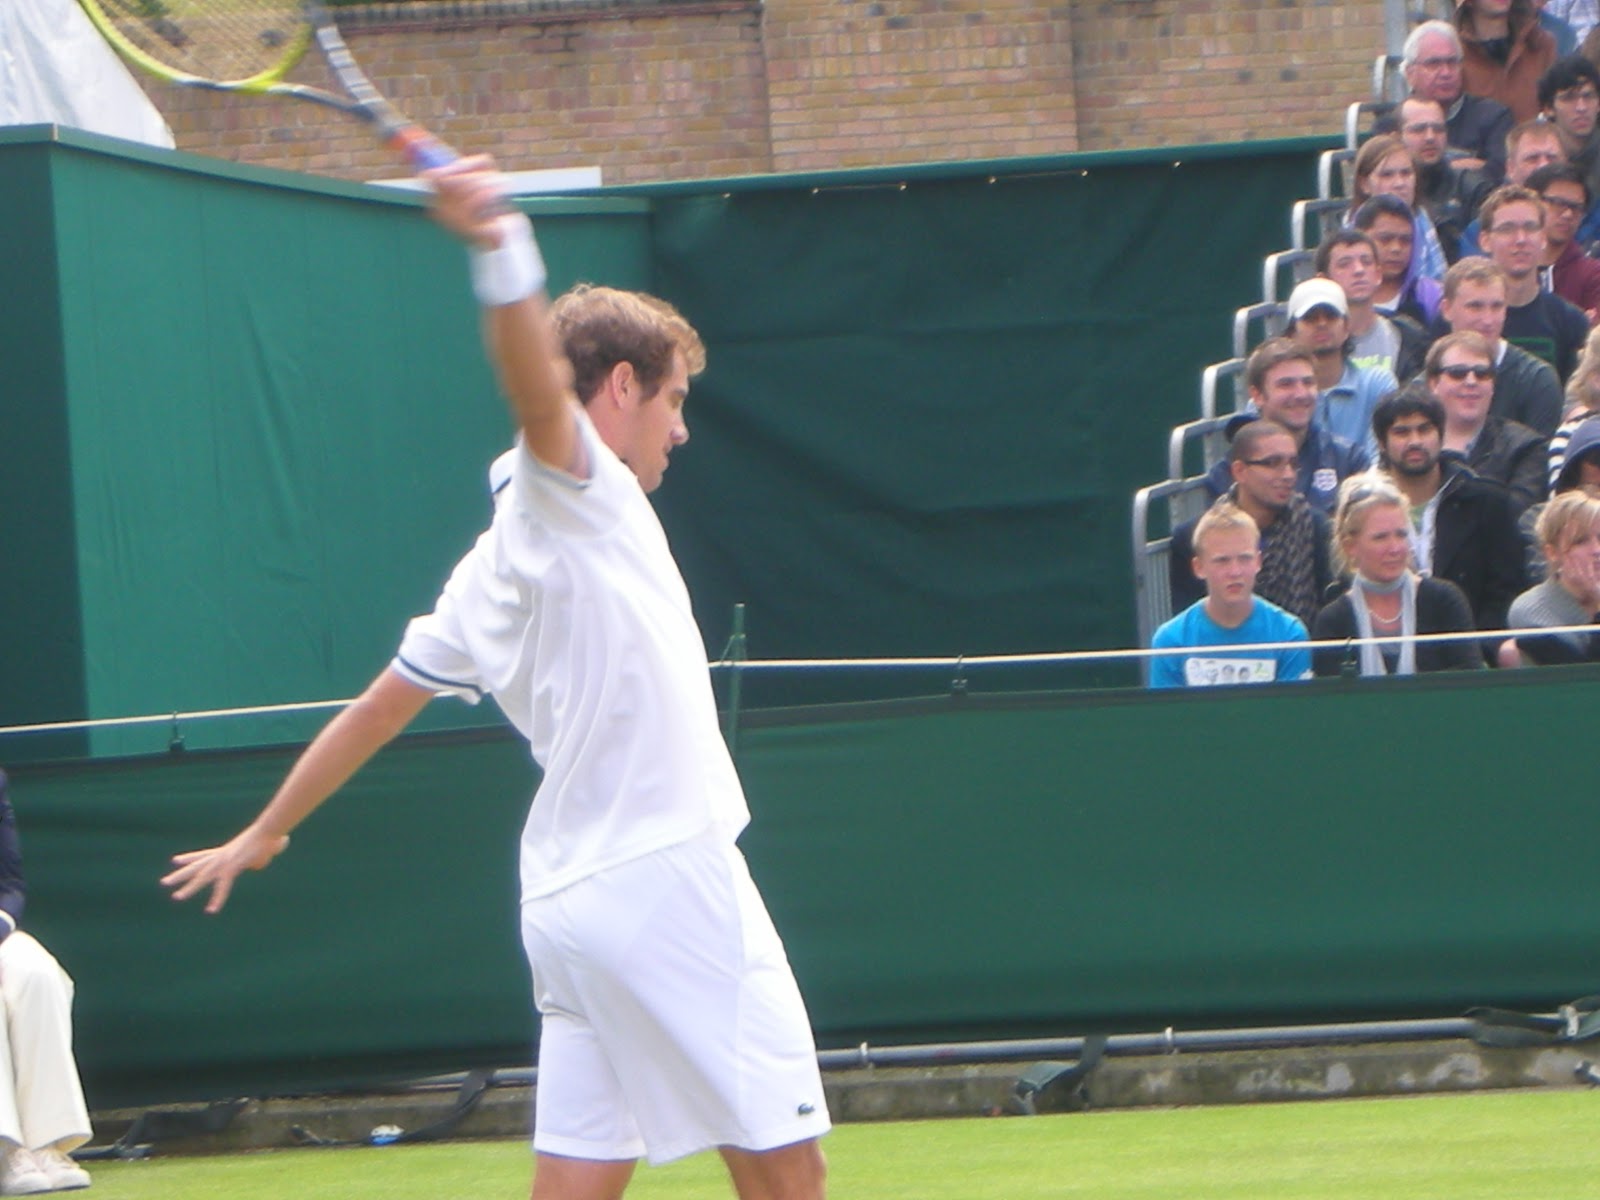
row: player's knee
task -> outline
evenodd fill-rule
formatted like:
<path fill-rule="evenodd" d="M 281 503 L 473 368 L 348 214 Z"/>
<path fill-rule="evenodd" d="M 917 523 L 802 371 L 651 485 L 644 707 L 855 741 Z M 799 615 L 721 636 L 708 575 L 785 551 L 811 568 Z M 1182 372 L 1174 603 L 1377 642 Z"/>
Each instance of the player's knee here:
<path fill-rule="evenodd" d="M 823 1200 L 826 1193 L 826 1158 L 817 1139 L 810 1140 L 762 1152 L 724 1151 L 740 1200 Z"/>

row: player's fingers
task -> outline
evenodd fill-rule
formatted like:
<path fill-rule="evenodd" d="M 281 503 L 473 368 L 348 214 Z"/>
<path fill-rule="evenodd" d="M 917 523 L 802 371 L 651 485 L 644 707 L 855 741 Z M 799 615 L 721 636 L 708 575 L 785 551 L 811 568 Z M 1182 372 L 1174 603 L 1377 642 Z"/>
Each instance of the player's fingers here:
<path fill-rule="evenodd" d="M 216 851 L 217 847 L 211 847 L 172 855 L 169 861 L 175 866 L 183 866 L 208 857 Z"/>
<path fill-rule="evenodd" d="M 223 908 L 229 898 L 236 875 L 230 871 L 220 875 L 214 882 L 210 896 L 203 910 L 208 914 L 215 914 Z"/>

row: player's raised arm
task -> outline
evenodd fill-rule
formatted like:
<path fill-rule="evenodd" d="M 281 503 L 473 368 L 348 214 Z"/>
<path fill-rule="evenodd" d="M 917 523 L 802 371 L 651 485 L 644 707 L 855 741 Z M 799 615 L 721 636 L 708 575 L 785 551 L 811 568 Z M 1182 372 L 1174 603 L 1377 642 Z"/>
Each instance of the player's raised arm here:
<path fill-rule="evenodd" d="M 236 878 L 246 870 L 262 870 L 288 845 L 289 833 L 383 747 L 408 725 L 434 695 L 386 669 L 351 706 L 339 713 L 306 748 L 268 804 L 244 830 L 222 845 L 175 855 L 172 860 L 174 867 L 161 881 L 175 900 L 186 900 L 209 888 L 205 912 L 216 913 L 226 904 Z"/>
<path fill-rule="evenodd" d="M 545 270 L 526 216 L 506 210 L 504 179 L 487 156 L 475 156 L 426 174 L 434 189 L 433 212 L 436 220 L 467 243 L 471 254 L 474 289 L 482 306 L 490 355 L 528 449 L 543 462 L 580 477 L 587 474 L 575 418 L 578 402 L 572 390 L 572 374 L 548 320 L 544 294 Z"/>

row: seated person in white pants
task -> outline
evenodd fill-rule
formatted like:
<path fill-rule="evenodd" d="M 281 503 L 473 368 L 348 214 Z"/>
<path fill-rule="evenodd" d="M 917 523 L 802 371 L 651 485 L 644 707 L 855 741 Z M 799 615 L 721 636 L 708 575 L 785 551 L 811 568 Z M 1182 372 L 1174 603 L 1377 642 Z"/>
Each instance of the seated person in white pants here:
<path fill-rule="evenodd" d="M 91 1127 L 72 1050 L 71 1015 L 73 982 L 53 956 L 19 926 L 25 895 L 18 835 L 4 772 L 0 772 L 0 1029 L 0 1180 L 0 1197 L 88 1187 L 89 1174 L 67 1155 L 89 1139 Z"/>

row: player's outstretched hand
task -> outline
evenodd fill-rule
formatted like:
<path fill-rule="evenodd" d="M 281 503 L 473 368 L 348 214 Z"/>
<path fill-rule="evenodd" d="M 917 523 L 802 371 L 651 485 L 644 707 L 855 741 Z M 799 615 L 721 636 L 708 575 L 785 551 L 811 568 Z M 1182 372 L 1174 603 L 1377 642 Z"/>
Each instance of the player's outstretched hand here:
<path fill-rule="evenodd" d="M 171 859 L 175 868 L 162 878 L 161 884 L 170 889 L 174 900 L 185 901 L 209 887 L 211 893 L 203 911 L 213 914 L 221 910 L 229 898 L 235 879 L 246 870 L 261 870 L 289 845 L 289 836 L 261 833 L 252 824 L 224 845 L 178 854 Z"/>
<path fill-rule="evenodd" d="M 485 249 L 498 247 L 501 239 L 500 220 L 507 215 L 505 179 L 488 155 L 476 155 L 459 159 L 445 167 L 425 172 L 423 177 L 433 189 L 432 215 L 439 223 L 465 241 Z"/>

